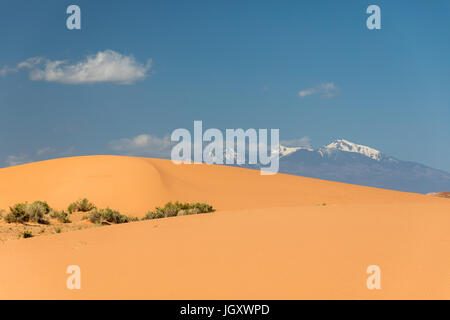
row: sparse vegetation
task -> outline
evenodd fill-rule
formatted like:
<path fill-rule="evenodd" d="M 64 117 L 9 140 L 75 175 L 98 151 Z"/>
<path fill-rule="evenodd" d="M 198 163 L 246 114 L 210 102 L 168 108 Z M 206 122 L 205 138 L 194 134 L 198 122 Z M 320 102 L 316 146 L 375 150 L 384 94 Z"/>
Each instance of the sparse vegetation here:
<path fill-rule="evenodd" d="M 94 204 L 89 201 L 88 199 L 84 198 L 72 203 L 68 207 L 68 211 L 69 213 L 78 212 L 89 212 L 96 208 Z"/>
<path fill-rule="evenodd" d="M 48 204 L 47 202 L 40 201 L 36 201 L 32 203 L 37 206 L 38 206 L 43 210 L 44 214 L 44 215 L 49 214 L 52 209 L 51 208 Z"/>
<path fill-rule="evenodd" d="M 50 208 L 47 203 L 39 201 L 35 201 L 35 202 L 26 205 L 25 208 L 26 215 L 29 217 L 29 221 L 42 224 L 47 224 L 49 223 L 47 218 L 46 217 L 50 210 Z"/>
<path fill-rule="evenodd" d="M 43 226 L 36 231 L 36 235 L 42 235 L 50 233 L 62 233 L 63 231 L 80 230 L 90 227 L 86 225 L 82 226 L 78 225 L 82 220 L 88 220 L 98 226 L 102 225 L 119 224 L 134 222 L 141 220 L 135 217 L 125 215 L 116 210 L 110 208 L 100 209 L 85 198 L 72 203 L 68 206 L 68 210 L 57 210 L 50 207 L 47 202 L 37 201 L 30 203 L 18 203 L 10 207 L 7 215 L 4 210 L 0 210 L 0 219 L 4 219 L 5 222 L 10 224 L 14 223 L 28 226 L 28 223 L 32 223 L 44 225 L 54 224 L 52 228 Z M 192 203 L 170 202 L 161 207 L 157 207 L 152 211 L 148 212 L 142 220 L 158 219 L 162 218 L 207 213 L 215 211 L 212 206 L 204 203 Z M 13 225 L 9 227 L 9 232 L 15 231 L 15 236 L 22 238 L 30 238 L 34 236 L 31 230 L 23 229 L 16 225 Z M 62 228 L 62 224 L 71 224 L 73 219 L 75 224 L 67 227 Z M 86 213 L 82 218 L 74 214 Z M 29 225 L 33 228 L 37 225 Z"/>
<path fill-rule="evenodd" d="M 26 239 L 27 238 L 32 238 L 33 236 L 32 232 L 27 230 L 24 230 L 22 233 L 22 237 Z"/>
<path fill-rule="evenodd" d="M 204 203 L 182 203 L 178 202 L 173 203 L 171 202 L 167 203 L 164 207 L 158 207 L 153 211 L 148 212 L 142 220 L 147 220 L 164 218 L 178 216 L 179 216 L 208 213 L 215 211 L 212 206 Z"/>
<path fill-rule="evenodd" d="M 22 223 L 33 222 L 43 224 L 47 224 L 49 223 L 46 217 L 49 211 L 49 206 L 45 202 L 37 201 L 30 204 L 28 203 L 19 203 L 11 207 L 10 206 L 10 211 L 4 218 L 7 223 Z"/>
<path fill-rule="evenodd" d="M 105 208 L 107 209 L 93 209 L 87 217 L 92 223 L 99 224 L 104 224 L 102 223 L 111 224 L 120 224 L 127 223 L 140 220 L 137 218 L 124 215 L 117 211 L 109 208 Z"/>
<path fill-rule="evenodd" d="M 64 210 L 60 211 L 56 210 L 52 210 L 50 213 L 50 217 L 53 219 L 57 219 L 60 222 L 65 224 L 70 223 L 71 223 L 71 220 L 69 218 L 69 214 L 65 211 Z"/>
<path fill-rule="evenodd" d="M 10 207 L 10 211 L 4 218 L 7 223 L 24 223 L 29 221 L 29 217 L 26 216 L 25 210 L 26 204 L 24 203 L 20 203 Z"/>

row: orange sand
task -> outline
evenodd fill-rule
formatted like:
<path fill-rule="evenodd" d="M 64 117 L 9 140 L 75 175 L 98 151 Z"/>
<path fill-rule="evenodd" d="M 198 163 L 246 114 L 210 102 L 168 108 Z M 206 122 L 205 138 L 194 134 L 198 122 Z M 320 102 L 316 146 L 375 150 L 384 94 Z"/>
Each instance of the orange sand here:
<path fill-rule="evenodd" d="M 9 168 L 0 169 L 0 209 L 20 201 L 46 200 L 54 207 L 63 208 L 77 198 L 86 197 L 100 206 L 110 206 L 127 214 L 141 216 L 147 211 L 170 200 L 208 202 L 219 211 L 210 214 L 173 218 L 106 227 L 0 243 L 0 298 L 43 298 L 80 299 L 87 298 L 254 299 L 347 298 L 355 299 L 416 298 L 450 299 L 450 200 L 285 175 L 262 176 L 256 171 L 221 166 L 191 165 L 177 166 L 166 160 L 105 156 L 60 159 Z M 80 265 L 82 272 L 82 290 L 72 292 L 66 288 L 66 268 L 70 265 Z M 381 291 L 371 291 L 366 288 L 366 267 L 378 264 L 381 268 Z"/>

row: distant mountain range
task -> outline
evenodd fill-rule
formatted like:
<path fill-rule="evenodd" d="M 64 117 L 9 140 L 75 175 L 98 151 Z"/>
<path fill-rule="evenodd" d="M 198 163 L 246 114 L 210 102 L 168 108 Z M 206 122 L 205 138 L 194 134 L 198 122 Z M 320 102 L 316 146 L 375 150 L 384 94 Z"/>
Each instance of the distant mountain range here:
<path fill-rule="evenodd" d="M 424 194 L 442 191 L 450 191 L 450 173 L 428 167 L 414 162 L 402 161 L 386 155 L 375 149 L 366 146 L 360 145 L 341 139 L 333 142 L 326 146 L 317 149 L 280 147 L 280 173 L 309 177 L 348 183 Z M 245 166 L 251 168 L 257 166 Z"/>

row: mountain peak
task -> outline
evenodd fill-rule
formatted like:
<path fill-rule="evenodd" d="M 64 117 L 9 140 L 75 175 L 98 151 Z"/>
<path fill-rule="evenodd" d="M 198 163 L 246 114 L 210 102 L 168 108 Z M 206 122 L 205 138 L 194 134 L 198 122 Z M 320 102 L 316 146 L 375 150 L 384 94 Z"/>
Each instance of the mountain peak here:
<path fill-rule="evenodd" d="M 336 150 L 361 154 L 370 158 L 377 161 L 380 161 L 382 157 L 382 153 L 375 149 L 371 148 L 367 146 L 361 145 L 348 141 L 344 139 L 339 139 L 321 148 L 321 151 L 324 151 L 328 153 L 333 152 L 331 151 Z"/>
<path fill-rule="evenodd" d="M 309 147 L 289 147 L 281 145 L 280 144 L 280 148 L 279 152 L 281 157 L 289 155 L 297 151 L 302 150 L 314 151 L 315 150 Z"/>

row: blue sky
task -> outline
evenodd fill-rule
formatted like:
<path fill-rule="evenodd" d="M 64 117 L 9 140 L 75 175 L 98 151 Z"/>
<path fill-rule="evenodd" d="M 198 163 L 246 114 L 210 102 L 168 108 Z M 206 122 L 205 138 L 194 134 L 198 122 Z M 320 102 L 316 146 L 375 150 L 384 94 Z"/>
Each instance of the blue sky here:
<path fill-rule="evenodd" d="M 145 155 L 152 150 L 165 149 L 164 137 L 177 128 L 192 128 L 194 120 L 203 120 L 204 128 L 279 128 L 282 140 L 302 139 L 316 148 L 339 138 L 370 146 L 400 159 L 413 161 L 450 171 L 450 37 L 450 4 L 447 0 L 437 1 L 275 1 L 41 1 L 3 0 L 0 6 L 0 36 L 2 43 L 0 54 L 0 137 L 0 166 L 70 155 L 133 153 Z M 90 59 L 94 62 L 100 52 L 119 70 L 112 82 L 103 77 L 83 78 L 76 68 Z M 80 5 L 82 12 L 82 31 L 66 29 L 66 8 L 71 4 Z M 382 30 L 367 30 L 365 9 L 371 4 L 380 5 L 382 14 Z M 65 60 L 60 74 L 52 75 L 47 64 Z M 41 57 L 40 64 L 29 62 L 32 57 Z M 116 78 L 125 77 L 132 76 L 129 82 Z M 17 67 L 27 60 L 29 67 Z"/>

